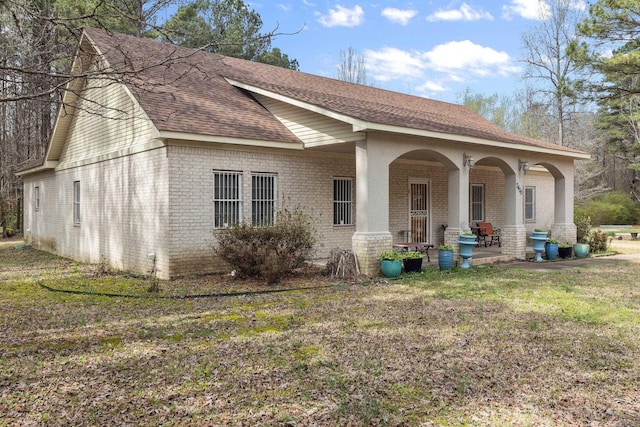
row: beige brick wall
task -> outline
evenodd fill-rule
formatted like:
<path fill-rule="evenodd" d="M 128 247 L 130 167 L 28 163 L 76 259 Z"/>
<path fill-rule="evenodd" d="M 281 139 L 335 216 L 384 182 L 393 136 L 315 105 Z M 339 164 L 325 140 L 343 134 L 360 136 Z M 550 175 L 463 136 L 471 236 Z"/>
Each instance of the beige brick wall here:
<path fill-rule="evenodd" d="M 555 202 L 554 198 L 555 190 L 554 191 L 555 182 L 552 176 L 545 172 L 531 171 L 525 176 L 524 183 L 525 186 L 534 186 L 536 195 L 536 221 L 524 221 L 528 235 L 536 228 L 544 229 L 550 231 L 554 222 L 554 216 Z"/>
<path fill-rule="evenodd" d="M 25 211 L 24 220 L 25 238 L 34 246 L 67 257 L 86 262 L 97 263 L 104 259 L 114 268 L 148 273 L 153 264 L 147 257 L 151 252 L 156 254 L 161 276 L 168 277 L 168 255 L 165 248 L 168 224 L 168 164 L 164 148 L 143 153 L 80 167 L 53 172 L 24 176 L 25 198 Z M 73 224 L 73 181 L 80 181 L 81 191 L 81 224 Z M 34 204 L 34 186 L 40 186 L 40 209 L 36 211 Z"/>
<path fill-rule="evenodd" d="M 298 205 L 315 218 L 319 240 L 315 257 L 326 258 L 333 247 L 350 249 L 355 226 L 333 226 L 333 177 L 355 177 L 355 164 L 353 156 L 300 154 L 273 150 L 261 152 L 215 148 L 169 146 L 170 166 L 170 209 L 171 227 L 169 235 L 171 251 L 171 274 L 183 274 L 198 271 L 212 271 L 224 266 L 213 260 L 211 247 L 215 242 L 213 228 L 213 170 L 240 171 L 243 177 L 243 212 L 245 220 L 251 221 L 251 172 L 277 173 L 278 207 L 294 208 Z M 353 196 L 355 200 L 355 181 Z"/>

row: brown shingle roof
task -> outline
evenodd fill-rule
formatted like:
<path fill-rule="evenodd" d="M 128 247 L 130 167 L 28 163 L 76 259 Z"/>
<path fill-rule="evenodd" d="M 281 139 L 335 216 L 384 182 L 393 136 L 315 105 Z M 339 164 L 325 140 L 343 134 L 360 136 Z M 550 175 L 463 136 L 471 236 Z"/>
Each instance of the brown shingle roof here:
<path fill-rule="evenodd" d="M 229 84 L 227 78 L 366 122 L 412 129 L 439 132 L 496 141 L 521 144 L 570 152 L 581 153 L 577 150 L 509 133 L 463 106 L 428 99 L 322 77 L 272 66 L 169 45 L 119 34 L 110 34 L 102 30 L 86 29 L 86 34 L 115 69 L 141 70 L 124 78 L 146 112 L 159 130 L 294 143 L 300 142 L 289 130 L 247 93 Z"/>

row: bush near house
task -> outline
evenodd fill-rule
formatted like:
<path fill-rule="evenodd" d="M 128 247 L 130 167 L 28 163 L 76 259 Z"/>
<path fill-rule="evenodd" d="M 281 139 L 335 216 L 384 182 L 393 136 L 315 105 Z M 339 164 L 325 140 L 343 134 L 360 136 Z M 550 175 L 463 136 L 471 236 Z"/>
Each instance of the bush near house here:
<path fill-rule="evenodd" d="M 228 263 L 240 278 L 260 277 L 266 280 L 268 284 L 278 283 L 284 276 L 295 269 L 303 266 L 313 255 L 314 246 L 317 238 L 311 217 L 298 208 L 292 211 L 286 210 L 279 211 L 276 216 L 277 220 L 275 224 L 266 226 L 256 226 L 246 223 L 240 223 L 226 229 L 216 231 L 217 245 L 214 249 L 214 253 Z"/>

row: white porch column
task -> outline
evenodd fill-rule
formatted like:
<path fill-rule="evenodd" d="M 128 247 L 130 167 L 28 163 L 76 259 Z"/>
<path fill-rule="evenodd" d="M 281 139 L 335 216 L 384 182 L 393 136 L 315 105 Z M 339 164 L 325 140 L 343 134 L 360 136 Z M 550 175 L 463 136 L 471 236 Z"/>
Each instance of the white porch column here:
<path fill-rule="evenodd" d="M 448 227 L 459 228 L 466 231 L 470 230 L 469 223 L 469 172 L 467 168 L 448 170 Z"/>
<path fill-rule="evenodd" d="M 460 233 L 470 230 L 469 223 L 469 170 L 465 167 L 462 169 L 450 169 L 448 172 L 448 226 L 444 234 L 444 244 L 449 245 L 454 247 L 454 256 L 457 260 L 459 249 L 457 241 Z"/>
<path fill-rule="evenodd" d="M 554 223 L 551 230 L 551 236 L 556 239 L 561 243 L 567 242 L 572 244 L 576 242 L 576 227 L 574 223 L 574 210 L 573 165 L 562 170 L 562 175 L 554 176 L 555 180 L 555 200 Z"/>
<path fill-rule="evenodd" d="M 522 173 L 505 172 L 504 192 L 505 196 L 504 202 L 505 216 L 505 222 L 501 230 L 501 246 L 503 254 L 513 256 L 518 259 L 526 259 L 526 243 L 527 239 L 526 232 L 526 228 L 524 224 L 524 199 L 524 178 L 519 183 L 517 178 L 523 178 Z"/>
<path fill-rule="evenodd" d="M 377 275 L 380 267 L 379 256 L 382 251 L 392 249 L 392 236 L 389 230 L 389 165 L 390 161 L 385 154 L 383 149 L 374 142 L 368 141 L 358 141 L 355 148 L 356 156 L 356 231 L 352 237 L 352 248 L 358 259 L 360 270 L 363 274 L 372 276 Z"/>

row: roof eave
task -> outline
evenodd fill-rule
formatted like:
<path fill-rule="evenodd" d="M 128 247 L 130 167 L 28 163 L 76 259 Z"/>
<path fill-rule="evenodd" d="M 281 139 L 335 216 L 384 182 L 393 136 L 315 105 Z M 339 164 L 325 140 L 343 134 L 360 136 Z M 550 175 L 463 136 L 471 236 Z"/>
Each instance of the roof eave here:
<path fill-rule="evenodd" d="M 189 142 L 195 142 L 216 143 L 237 145 L 258 147 L 277 148 L 292 150 L 304 150 L 304 145 L 301 143 L 271 141 L 222 136 L 208 135 L 182 132 L 172 131 L 159 131 L 159 137 L 165 140 L 175 140 Z"/>
<path fill-rule="evenodd" d="M 22 177 L 28 175 L 55 169 L 59 163 L 58 161 L 45 161 L 42 165 L 27 169 L 20 171 L 15 172 L 15 176 Z"/>
<path fill-rule="evenodd" d="M 538 153 L 549 154 L 577 159 L 590 159 L 591 155 L 589 153 L 577 151 L 569 151 L 561 149 L 556 149 L 519 143 L 499 141 L 476 137 L 410 128 L 376 123 L 362 123 L 357 130 L 364 131 L 375 131 L 415 136 L 419 136 L 466 143 L 495 148 L 503 148 Z"/>
<path fill-rule="evenodd" d="M 493 147 L 556 155 L 578 159 L 591 159 L 589 153 L 549 148 L 511 142 L 498 141 L 489 139 L 413 128 L 364 121 L 360 119 L 340 113 L 268 90 L 229 78 L 225 78 L 231 85 L 281 101 L 352 125 L 353 132 L 378 131 L 406 135 L 426 137 Z"/>

